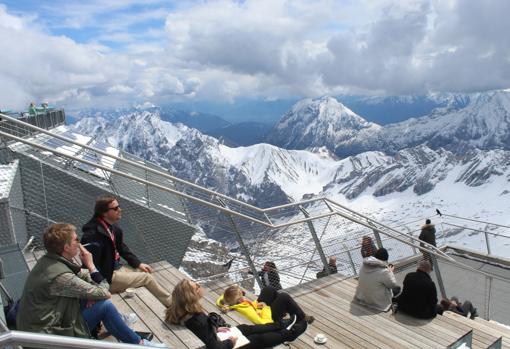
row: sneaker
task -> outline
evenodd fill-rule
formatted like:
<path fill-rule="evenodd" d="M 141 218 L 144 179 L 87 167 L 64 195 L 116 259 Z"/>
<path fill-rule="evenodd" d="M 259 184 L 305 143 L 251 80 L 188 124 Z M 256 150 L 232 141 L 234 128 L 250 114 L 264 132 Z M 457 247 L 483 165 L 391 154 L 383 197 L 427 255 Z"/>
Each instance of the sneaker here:
<path fill-rule="evenodd" d="M 286 330 L 291 330 L 294 325 L 295 324 L 297 320 L 297 316 L 296 315 L 292 315 L 292 317 L 293 317 L 291 322 L 290 323 L 286 328 Z"/>
<path fill-rule="evenodd" d="M 470 319 L 474 319 L 474 318 L 479 316 L 477 312 L 477 311 L 476 307 L 470 315 Z"/>
<path fill-rule="evenodd" d="M 313 316 L 305 315 L 305 320 L 309 325 L 313 323 L 315 319 Z"/>
<path fill-rule="evenodd" d="M 152 332 L 148 332 L 136 331 L 134 332 L 139 335 L 142 338 L 140 339 L 145 339 L 150 341 L 152 340 L 154 336 Z"/>
<path fill-rule="evenodd" d="M 158 343 L 144 339 L 142 339 L 142 345 L 145 346 L 159 348 L 163 348 L 170 349 L 163 343 Z"/>
<path fill-rule="evenodd" d="M 121 317 L 127 326 L 132 327 L 132 325 L 136 323 L 138 321 L 138 317 L 136 313 L 122 314 L 121 312 Z"/>

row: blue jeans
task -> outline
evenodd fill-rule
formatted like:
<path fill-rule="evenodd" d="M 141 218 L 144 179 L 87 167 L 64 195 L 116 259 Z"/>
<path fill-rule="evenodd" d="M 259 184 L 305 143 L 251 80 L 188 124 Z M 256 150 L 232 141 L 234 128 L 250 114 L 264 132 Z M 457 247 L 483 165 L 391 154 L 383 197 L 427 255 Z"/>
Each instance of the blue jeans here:
<path fill-rule="evenodd" d="M 124 343 L 139 344 L 141 339 L 139 335 L 126 325 L 118 311 L 114 305 L 110 300 L 101 300 L 95 302 L 90 308 L 82 308 L 82 315 L 87 324 L 89 329 L 93 329 L 102 321 L 107 329 L 115 338 Z"/>

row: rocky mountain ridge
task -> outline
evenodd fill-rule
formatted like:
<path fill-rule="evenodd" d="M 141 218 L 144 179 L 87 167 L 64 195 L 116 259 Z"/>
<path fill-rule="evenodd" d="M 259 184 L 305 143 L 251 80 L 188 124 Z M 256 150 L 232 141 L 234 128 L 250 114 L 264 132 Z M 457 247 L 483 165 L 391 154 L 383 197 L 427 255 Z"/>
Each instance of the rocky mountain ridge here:
<path fill-rule="evenodd" d="M 368 151 L 381 151 L 387 154 L 395 154 L 400 150 L 424 144 L 433 149 L 445 148 L 456 154 L 461 155 L 475 148 L 487 150 L 496 149 L 510 149 L 510 90 L 501 90 L 472 95 L 468 104 L 458 109 L 459 102 L 455 100 L 451 105 L 436 109 L 429 115 L 383 126 L 368 122 L 331 97 L 325 97 L 313 100 L 309 99 L 301 101 L 285 114 L 268 137 L 268 142 L 289 149 L 304 149 L 308 147 L 326 146 L 338 156 L 345 157 Z M 323 122 L 326 118 L 330 122 Z"/>

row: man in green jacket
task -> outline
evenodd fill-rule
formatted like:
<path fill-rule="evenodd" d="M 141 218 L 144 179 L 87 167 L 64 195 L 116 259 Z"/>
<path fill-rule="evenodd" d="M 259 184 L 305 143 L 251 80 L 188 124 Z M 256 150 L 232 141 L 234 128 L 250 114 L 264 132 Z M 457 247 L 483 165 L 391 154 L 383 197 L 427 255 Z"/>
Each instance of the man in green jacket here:
<path fill-rule="evenodd" d="M 121 342 L 157 347 L 166 348 L 164 344 L 156 343 L 143 339 L 126 325 L 116 308 L 110 300 L 109 285 L 103 278 L 94 265 L 92 255 L 80 244 L 74 225 L 63 223 L 58 223 L 50 226 L 44 233 L 43 240 L 47 254 L 40 259 L 29 275 L 25 284 L 17 315 L 17 329 L 25 331 L 89 338 L 89 329 L 94 328 L 102 321 L 107 329 Z M 83 270 L 72 260 L 78 255 L 87 270 Z"/>

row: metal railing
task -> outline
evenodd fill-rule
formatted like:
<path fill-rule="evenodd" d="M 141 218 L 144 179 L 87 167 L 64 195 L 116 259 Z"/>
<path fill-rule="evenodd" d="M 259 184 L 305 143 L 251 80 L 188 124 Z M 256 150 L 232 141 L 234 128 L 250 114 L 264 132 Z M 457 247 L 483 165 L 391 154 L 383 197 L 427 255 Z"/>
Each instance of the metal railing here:
<path fill-rule="evenodd" d="M 143 161 L 134 161 L 115 155 L 81 142 L 39 128 L 5 116 L 1 115 L 12 123 L 62 142 L 60 149 L 45 145 L 40 136 L 29 139 L 15 135 L 0 127 L 0 136 L 17 144 L 10 144 L 18 151 L 24 151 L 23 147 L 53 154 L 55 158 L 64 159 L 52 162 L 54 166 L 77 163 L 101 170 L 106 174 L 101 180 L 107 181 L 114 175 L 128 179 L 132 186 L 138 185 L 148 193 L 171 193 L 182 200 L 191 223 L 201 227 L 207 235 L 220 236 L 229 244 L 231 252 L 227 257 L 235 260 L 230 266 L 230 270 L 216 270 L 214 276 L 228 276 L 232 282 L 244 282 L 255 279 L 260 287 L 261 282 L 257 272 L 266 260 L 277 261 L 283 286 L 292 286 L 315 278 L 315 274 L 323 268 L 328 272 L 327 259 L 332 256 L 336 257 L 339 271 L 347 275 L 356 275 L 362 263 L 361 255 L 354 251 L 359 250 L 362 236 L 370 236 L 380 247 L 384 245 L 390 252 L 390 259 L 395 260 L 415 255 L 418 250 L 426 252 L 439 259 L 482 275 L 484 273 L 464 265 L 434 246 L 419 241 L 410 229 L 403 227 L 391 227 L 327 198 L 318 198 L 262 209 L 176 177 L 155 166 L 149 166 Z M 92 159 L 106 157 L 130 166 L 142 175 L 134 175 Z M 157 210 L 151 198 L 147 195 L 136 199 Z M 76 156 L 61 148 L 65 145 L 77 148 L 82 156 Z M 443 285 L 439 285 L 444 296 L 446 296 Z M 211 275 L 201 275 L 205 281 Z M 436 272 L 440 278 L 440 270 L 436 267 Z M 248 268 L 253 276 L 247 275 Z M 280 248 L 282 244 L 286 245 L 285 249 Z"/>
<path fill-rule="evenodd" d="M 72 348 L 77 349 L 140 349 L 139 345 L 120 343 L 90 339 L 86 339 L 55 335 L 18 331 L 8 331 L 0 334 L 0 348 L 13 347 L 18 348 L 25 347 L 53 349 L 68 349 Z"/>

